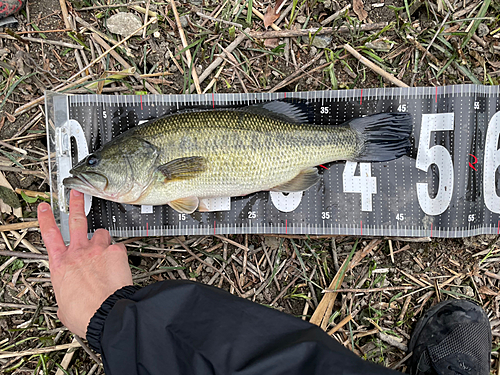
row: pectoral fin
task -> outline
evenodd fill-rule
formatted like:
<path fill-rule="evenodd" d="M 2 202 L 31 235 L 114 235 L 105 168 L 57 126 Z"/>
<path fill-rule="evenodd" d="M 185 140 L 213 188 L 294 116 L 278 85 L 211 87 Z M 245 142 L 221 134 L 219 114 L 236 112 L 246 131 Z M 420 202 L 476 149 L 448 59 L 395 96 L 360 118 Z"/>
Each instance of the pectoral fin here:
<path fill-rule="evenodd" d="M 312 167 L 303 170 L 295 177 L 291 180 L 283 184 L 277 186 L 271 189 L 271 191 L 280 192 L 293 192 L 304 191 L 306 190 L 315 184 L 321 179 L 316 168 Z"/>
<path fill-rule="evenodd" d="M 169 162 L 158 167 L 158 170 L 165 176 L 165 180 L 168 181 L 180 179 L 189 179 L 195 177 L 206 169 L 206 159 L 202 157 L 196 156 L 188 157 L 175 159 Z"/>
<path fill-rule="evenodd" d="M 199 204 L 199 200 L 197 197 L 191 196 L 193 197 L 188 197 L 175 200 L 168 203 L 173 209 L 181 213 L 191 214 L 192 213 L 196 210 Z"/>

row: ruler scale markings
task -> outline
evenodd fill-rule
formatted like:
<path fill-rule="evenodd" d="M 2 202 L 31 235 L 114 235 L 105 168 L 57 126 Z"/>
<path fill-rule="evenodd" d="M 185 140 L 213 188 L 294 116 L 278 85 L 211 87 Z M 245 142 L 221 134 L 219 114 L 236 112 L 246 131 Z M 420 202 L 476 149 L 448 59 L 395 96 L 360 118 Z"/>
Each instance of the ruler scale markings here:
<path fill-rule="evenodd" d="M 322 106 L 330 106 L 333 116 L 316 117 L 320 121 L 335 124 L 342 122 L 340 118 L 335 118 L 335 113 L 347 119 L 365 114 L 363 111 L 372 111 L 380 106 L 388 111 L 393 104 L 391 99 L 415 97 L 409 109 L 415 116 L 415 128 L 416 144 L 418 144 L 420 121 L 420 112 L 423 108 L 425 113 L 451 111 L 456 114 L 454 130 L 454 137 L 449 140 L 451 146 L 445 143 L 447 149 L 455 150 L 458 155 L 453 157 L 453 166 L 455 170 L 455 186 L 462 191 L 468 191 L 469 187 L 465 187 L 467 180 L 467 174 L 463 174 L 468 168 L 467 154 L 459 153 L 460 147 L 468 142 L 484 142 L 484 138 L 480 140 L 479 136 L 484 137 L 490 119 L 497 109 L 499 88 L 461 85 L 460 87 L 422 88 L 399 89 L 395 88 L 375 89 L 366 89 L 353 92 L 337 92 L 337 100 L 332 92 L 297 93 L 296 97 L 305 97 L 313 100 Z M 394 235 L 407 233 L 413 235 L 425 234 L 421 228 L 411 230 L 405 225 L 407 221 L 421 222 L 424 217 L 418 204 L 414 203 L 414 198 L 401 196 L 397 198 L 400 190 L 387 190 L 386 174 L 398 177 L 394 182 L 399 189 L 407 190 L 409 194 L 414 194 L 414 183 L 426 181 L 426 174 L 416 170 L 411 161 L 402 163 L 400 159 L 385 166 L 380 163 L 372 163 L 372 176 L 376 176 L 380 191 L 374 195 L 374 211 L 370 216 L 362 218 L 367 220 L 364 227 L 359 229 L 364 235 L 381 232 Z M 432 220 L 432 237 L 439 236 L 451 237 L 484 233 L 495 233 L 499 231 L 498 214 L 485 209 L 482 195 L 468 210 L 461 202 L 456 203 L 455 196 L 443 214 L 426 218 Z M 331 199 L 322 192 L 306 192 L 297 211 L 304 215 L 305 221 L 301 221 L 300 227 L 292 224 L 290 226 L 292 232 L 306 231 L 322 233 L 339 233 L 352 232 L 353 228 L 342 229 L 346 226 L 336 223 L 335 227 L 316 217 L 326 205 L 332 204 L 333 213 L 342 221 L 346 218 L 360 216 L 359 207 L 359 200 L 344 199 L 345 195 L 340 187 L 339 191 L 328 191 Z M 111 113 L 117 108 L 125 107 L 131 103 L 138 103 L 142 100 L 142 110 L 149 103 L 148 109 L 144 116 L 152 117 L 171 111 L 172 107 L 165 108 L 168 100 L 174 100 L 175 104 L 174 109 L 180 107 L 181 101 L 193 103 L 204 103 L 209 97 L 197 97 L 181 98 L 177 95 L 171 97 L 165 96 L 149 98 L 119 96 L 112 100 L 111 96 L 79 95 L 67 101 L 66 106 L 74 109 L 70 118 L 74 118 L 84 126 L 89 126 L 88 122 L 94 110 L 92 106 L 105 104 L 101 112 L 106 111 L 106 103 L 109 107 L 107 112 Z M 128 236 L 137 232 L 139 227 L 141 233 L 149 234 L 149 222 L 140 228 L 141 224 L 128 211 L 124 213 L 116 212 L 122 218 L 116 222 L 111 222 L 111 216 L 106 212 L 114 212 L 116 205 L 112 204 L 111 209 L 106 205 L 96 206 L 104 210 L 102 214 L 110 218 L 109 223 L 101 222 L 116 232 L 118 223 L 125 224 L 119 226 L 122 236 Z M 250 225 L 244 225 L 242 231 L 248 232 L 264 226 L 260 225 L 267 220 L 275 220 L 275 215 L 267 211 L 269 202 L 263 201 L 258 197 L 259 215 L 257 221 L 253 220 Z M 475 113 L 475 120 L 471 118 L 470 125 L 465 117 L 469 103 L 481 102 L 481 110 Z M 239 99 L 250 99 L 251 95 L 239 96 L 232 93 L 225 96 L 218 96 L 221 103 L 239 103 Z M 341 162 L 331 165 L 335 168 L 322 177 L 340 180 L 337 173 L 342 171 L 345 163 Z M 162 208 L 152 218 L 155 224 L 172 218 L 163 217 L 163 212 L 171 214 L 172 209 Z M 404 207 L 408 215 L 404 222 L 395 221 L 392 215 Z M 108 138 L 117 134 L 90 130 L 91 145 L 100 134 Z M 350 107 L 354 97 L 362 103 L 363 95 L 366 103 L 364 108 Z M 285 93 L 276 95 L 261 95 L 259 99 L 263 101 L 285 96 Z M 180 227 L 190 233 L 196 233 L 196 226 L 189 225 Z M 430 193 L 438 180 L 437 176 L 428 182 Z M 341 201 L 349 202 L 349 210 L 345 213 Z M 464 100 L 462 112 L 456 107 L 457 101 Z M 439 144 L 435 133 L 429 147 Z M 474 221 L 467 222 L 467 214 L 476 214 Z M 426 112 L 425 104 L 437 103 L 439 108 L 429 107 Z M 223 219 L 223 224 L 234 219 L 231 214 Z M 480 181 L 473 178 L 473 182 L 482 192 Z M 216 232 L 232 230 L 224 225 L 222 229 L 215 228 Z M 480 134 L 472 131 L 476 125 L 481 128 Z M 480 164 L 483 160 L 484 155 L 477 155 Z M 459 225 L 462 218 L 456 216 L 465 216 L 466 221 Z M 345 103 L 346 108 L 339 107 L 336 103 Z M 401 200 L 401 208 L 393 204 Z M 289 218 L 293 220 L 295 212 L 291 212 Z M 380 225 L 379 219 L 389 225 Z M 97 229 L 91 226 L 89 234 Z M 492 220 L 497 223 L 495 231 Z M 433 177 L 433 173 L 428 173 L 428 177 Z M 460 211 L 467 213 L 466 215 L 459 214 Z M 104 122 L 99 127 L 107 126 Z M 412 155 L 417 155 L 417 148 Z M 426 99 L 433 97 L 429 103 Z M 218 99 L 214 97 L 212 104 Z M 445 134 L 444 140 L 450 136 Z M 260 193 L 264 197 L 268 196 L 264 193 Z M 151 233 L 160 232 L 155 229 Z M 174 232 L 180 232 L 177 227 Z M 463 111 L 464 118 L 460 117 Z M 289 229 L 285 226 L 285 232 Z M 112 130 L 117 131 L 119 127 Z"/>

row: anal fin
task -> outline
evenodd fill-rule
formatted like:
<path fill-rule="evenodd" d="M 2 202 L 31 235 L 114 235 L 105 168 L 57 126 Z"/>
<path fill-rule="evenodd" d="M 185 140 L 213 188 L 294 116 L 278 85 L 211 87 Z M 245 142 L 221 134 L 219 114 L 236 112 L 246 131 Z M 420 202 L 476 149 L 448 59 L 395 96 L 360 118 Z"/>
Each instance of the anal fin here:
<path fill-rule="evenodd" d="M 182 213 L 189 214 L 193 213 L 198 207 L 199 203 L 199 199 L 194 196 L 190 196 L 192 197 L 188 197 L 175 200 L 168 203 L 168 205 L 178 212 Z"/>
<path fill-rule="evenodd" d="M 271 191 L 280 192 L 297 192 L 306 190 L 317 183 L 320 179 L 317 169 L 315 167 L 311 167 L 301 171 L 300 173 L 291 180 L 275 187 L 271 189 Z"/>

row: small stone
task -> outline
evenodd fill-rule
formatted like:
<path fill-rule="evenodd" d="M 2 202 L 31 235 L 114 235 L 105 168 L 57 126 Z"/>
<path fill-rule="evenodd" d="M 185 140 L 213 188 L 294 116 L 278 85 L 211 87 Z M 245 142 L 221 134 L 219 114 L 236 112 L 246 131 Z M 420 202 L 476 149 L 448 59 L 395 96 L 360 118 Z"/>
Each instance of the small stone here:
<path fill-rule="evenodd" d="M 210 265 L 213 265 L 214 263 L 214 259 L 211 257 L 206 257 L 204 261 L 206 261 L 204 262 Z"/>
<path fill-rule="evenodd" d="M 306 22 L 307 18 L 308 17 L 302 16 L 297 16 L 297 19 L 296 19 L 298 23 L 303 24 Z"/>
<path fill-rule="evenodd" d="M 313 46 L 314 47 L 311 47 L 309 54 L 311 56 L 315 56 L 317 53 L 317 48 Z"/>
<path fill-rule="evenodd" d="M 464 286 L 466 287 L 463 287 L 464 294 L 469 297 L 473 298 L 474 296 L 474 292 L 473 288 L 469 286 Z"/>
<path fill-rule="evenodd" d="M 142 21 L 137 15 L 130 13 L 120 12 L 110 17 L 107 21 L 107 27 L 110 32 L 124 36 L 128 36 L 143 25 Z M 143 31 L 138 31 L 133 35 L 141 35 Z"/>
<path fill-rule="evenodd" d="M 181 16 L 180 19 L 181 26 L 184 28 L 187 28 L 189 24 L 188 17 L 187 15 L 183 15 L 185 16 Z"/>
<path fill-rule="evenodd" d="M 155 31 L 153 34 L 154 38 L 158 38 L 156 39 L 160 38 L 161 34 L 159 31 Z"/>
<path fill-rule="evenodd" d="M 312 45 L 320 49 L 323 49 L 329 46 L 332 41 L 332 36 L 326 35 L 316 35 L 312 41 Z"/>
<path fill-rule="evenodd" d="M 326 59 L 320 59 L 319 64 L 322 65 L 326 63 Z"/>
<path fill-rule="evenodd" d="M 482 23 L 480 23 L 478 28 L 476 32 L 478 37 L 483 37 L 489 34 L 490 30 L 486 24 Z"/>

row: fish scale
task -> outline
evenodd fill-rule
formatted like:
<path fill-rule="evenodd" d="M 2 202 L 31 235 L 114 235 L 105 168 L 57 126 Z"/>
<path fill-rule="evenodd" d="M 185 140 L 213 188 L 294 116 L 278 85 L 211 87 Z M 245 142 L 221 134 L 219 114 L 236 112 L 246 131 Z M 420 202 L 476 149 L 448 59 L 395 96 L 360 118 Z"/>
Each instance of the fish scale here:
<path fill-rule="evenodd" d="M 154 204 L 158 193 L 170 201 L 186 196 L 187 190 L 190 195 L 202 197 L 245 195 L 255 191 L 268 190 L 290 180 L 305 168 L 336 160 L 347 159 L 356 153 L 359 148 L 355 132 L 347 128 L 336 128 L 287 123 L 257 115 L 234 111 L 208 111 L 195 113 L 191 112 L 167 117 L 142 126 L 133 133 L 156 146 L 159 151 L 159 166 L 171 160 L 188 156 L 201 156 L 207 158 L 207 170 L 197 177 L 187 181 L 173 181 L 166 184 L 157 180 L 151 190 L 151 194 L 136 202 L 142 204 Z"/>

